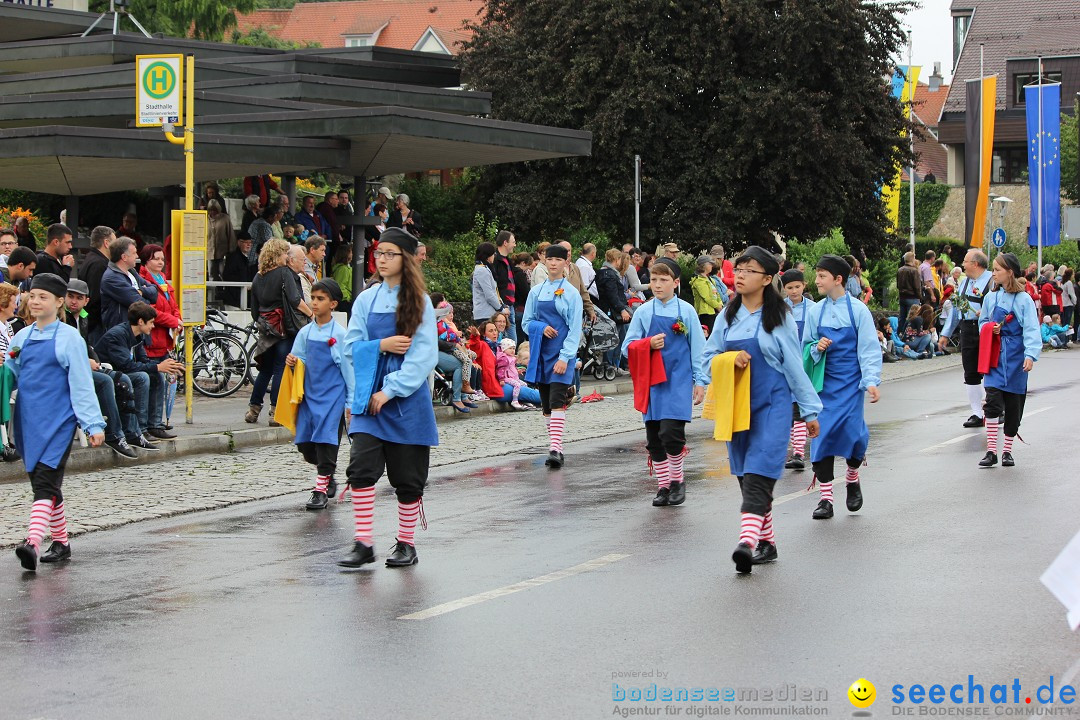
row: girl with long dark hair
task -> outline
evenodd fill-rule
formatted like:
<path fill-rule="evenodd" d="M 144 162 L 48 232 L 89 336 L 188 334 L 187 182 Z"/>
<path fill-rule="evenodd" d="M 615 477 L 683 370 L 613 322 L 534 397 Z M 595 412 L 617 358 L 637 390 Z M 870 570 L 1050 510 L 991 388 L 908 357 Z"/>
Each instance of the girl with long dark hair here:
<path fill-rule="evenodd" d="M 338 564 L 352 569 L 374 561 L 372 521 L 374 502 L 374 486 L 386 469 L 388 480 L 397 492 L 399 524 L 395 547 L 385 566 L 405 567 L 418 563 L 414 542 L 416 522 L 423 519 L 422 498 L 428 475 L 430 448 L 439 443 L 428 380 L 438 361 L 437 333 L 434 310 L 426 293 L 423 275 L 416 257 L 417 238 L 399 228 L 389 228 L 383 233 L 374 257 L 382 282 L 364 291 L 356 299 L 344 342 L 346 356 L 352 360 L 355 376 L 349 431 L 352 442 L 347 477 L 352 490 L 355 527 L 353 551 Z"/>
<path fill-rule="evenodd" d="M 793 397 L 798 404 L 810 438 L 816 437 L 818 429 L 817 416 L 822 406 L 803 367 L 799 330 L 787 306 L 775 288 L 773 280 L 779 271 L 779 263 L 773 255 L 760 247 L 751 246 L 735 261 L 734 280 L 736 294 L 718 318 L 703 353 L 706 366 L 719 353 L 738 352 L 733 364 L 741 369 L 750 364 L 750 421 L 748 430 L 733 433 L 728 449 L 730 469 L 739 479 L 742 495 L 740 537 L 732 558 L 739 573 L 750 573 L 752 565 L 774 561 L 777 557 L 772 515 L 773 491 L 776 481 L 784 471 Z"/>

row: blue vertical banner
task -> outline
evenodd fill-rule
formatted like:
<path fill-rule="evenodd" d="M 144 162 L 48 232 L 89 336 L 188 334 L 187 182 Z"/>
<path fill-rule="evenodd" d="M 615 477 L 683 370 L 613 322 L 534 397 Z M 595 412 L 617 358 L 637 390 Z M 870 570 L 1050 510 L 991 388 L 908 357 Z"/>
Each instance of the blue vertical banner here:
<path fill-rule="evenodd" d="M 1027 127 L 1031 210 L 1028 240 L 1030 246 L 1036 246 L 1041 233 L 1043 247 L 1060 244 L 1061 217 L 1060 179 L 1061 175 L 1060 122 L 1060 105 L 1061 83 L 1025 86 L 1026 123 Z"/>

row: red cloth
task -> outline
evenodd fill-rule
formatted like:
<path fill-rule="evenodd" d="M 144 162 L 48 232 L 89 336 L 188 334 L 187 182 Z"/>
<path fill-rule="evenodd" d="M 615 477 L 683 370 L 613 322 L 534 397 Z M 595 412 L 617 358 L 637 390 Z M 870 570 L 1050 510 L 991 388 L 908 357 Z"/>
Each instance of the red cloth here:
<path fill-rule="evenodd" d="M 721 278 L 723 282 L 727 287 L 730 293 L 734 293 L 734 274 L 733 265 L 730 260 L 725 259 L 722 261 Z"/>
<path fill-rule="evenodd" d="M 505 395 L 502 386 L 497 380 L 494 355 L 489 345 L 479 335 L 474 335 L 467 343 L 469 349 L 476 353 L 477 357 L 476 361 L 481 367 L 481 389 L 490 399 L 499 399 Z"/>
<path fill-rule="evenodd" d="M 180 327 L 182 323 L 178 306 L 176 292 L 166 278 L 165 285 L 157 285 L 149 271 L 141 265 L 138 273 L 145 279 L 159 288 L 158 297 L 154 305 L 157 315 L 146 349 L 147 356 L 151 358 L 162 357 L 175 347 L 175 341 L 169 331 Z"/>
<path fill-rule="evenodd" d="M 651 386 L 667 381 L 665 369 L 661 352 L 653 350 L 650 346 L 651 338 L 645 338 L 632 342 L 628 346 L 628 354 L 629 369 L 634 388 L 634 408 L 644 414 L 648 409 Z"/>
<path fill-rule="evenodd" d="M 998 367 L 1001 351 L 1000 335 L 993 332 L 995 323 L 989 322 L 981 326 L 978 362 L 978 372 L 985 375 L 993 368 Z M 1007 314 L 1002 325 L 1007 323 L 1015 317 L 1011 314 Z"/>

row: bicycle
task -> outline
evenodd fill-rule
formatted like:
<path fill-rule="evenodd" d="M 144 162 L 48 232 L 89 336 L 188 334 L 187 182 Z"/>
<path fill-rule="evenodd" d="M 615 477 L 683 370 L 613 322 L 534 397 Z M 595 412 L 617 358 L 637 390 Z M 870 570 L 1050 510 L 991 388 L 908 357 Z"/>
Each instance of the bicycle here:
<path fill-rule="evenodd" d="M 239 340 L 238 336 L 242 336 L 241 344 L 245 347 L 248 358 L 248 373 L 242 384 L 254 383 L 258 373 L 258 368 L 253 356 L 258 338 L 258 329 L 256 323 L 253 321 L 242 327 L 228 322 L 227 316 L 221 311 L 214 309 L 207 309 L 207 327 L 221 326 L 221 331 L 214 329 L 213 332 L 223 332 L 231 335 Z"/>
<path fill-rule="evenodd" d="M 193 389 L 200 394 L 208 397 L 221 398 L 231 395 L 238 391 L 242 385 L 249 381 L 251 364 L 249 351 L 238 339 L 228 332 L 212 330 L 205 327 L 193 327 L 192 365 L 191 376 Z M 184 343 L 182 334 L 178 340 L 176 350 L 182 362 L 184 358 Z"/>

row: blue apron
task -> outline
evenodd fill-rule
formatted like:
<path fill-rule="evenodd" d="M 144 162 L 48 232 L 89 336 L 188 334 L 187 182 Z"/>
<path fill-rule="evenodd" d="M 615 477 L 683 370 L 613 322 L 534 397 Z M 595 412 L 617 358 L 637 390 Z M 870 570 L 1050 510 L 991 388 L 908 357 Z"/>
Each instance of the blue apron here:
<path fill-rule="evenodd" d="M 690 357 L 689 336 L 676 334 L 673 328 L 676 318 L 659 316 L 654 313 L 648 335 L 650 337 L 662 333 L 665 337 L 665 344 L 661 352 L 667 378 L 666 382 L 651 387 L 649 393 L 649 404 L 644 417 L 644 421 L 656 421 L 664 419 L 679 420 L 689 422 L 692 416 L 692 395 L 693 377 Z"/>
<path fill-rule="evenodd" d="M 56 336 L 61 322 L 55 321 L 52 337 L 33 340 L 27 339 L 20 352 L 20 369 L 14 419 L 15 443 L 23 458 L 26 471 L 32 471 L 39 462 L 51 468 L 57 468 L 71 446 L 77 422 L 71 401 L 66 371 L 56 358 Z"/>
<path fill-rule="evenodd" d="M 438 446 L 438 434 L 429 386 L 425 382 L 411 396 L 390 398 L 377 415 L 352 415 L 349 433 L 366 433 L 385 441 L 409 445 Z M 372 313 L 368 315 L 366 328 L 368 339 L 381 339 L 396 335 L 396 312 Z M 372 394 L 380 390 L 386 375 L 400 369 L 405 356 L 389 353 L 380 353 Z"/>
<path fill-rule="evenodd" d="M 869 440 L 869 431 L 864 419 L 864 391 L 860 388 L 862 373 L 858 355 L 858 332 L 852 308 L 852 301 L 849 294 L 846 299 L 851 326 L 842 328 L 834 328 L 821 325 L 820 321 L 826 307 L 825 302 L 821 304 L 822 310 L 819 319 L 819 334 L 824 338 L 828 338 L 833 342 L 826 352 L 823 390 L 818 394 L 824 407 L 818 417 L 820 432 L 811 449 L 811 461 L 816 462 L 824 458 L 840 456 L 849 459 L 864 459 Z"/>
<path fill-rule="evenodd" d="M 331 348 L 326 340 L 312 342 L 313 331 L 308 337 L 307 350 L 307 366 L 310 371 L 305 373 L 303 402 L 299 406 L 297 417 L 295 444 L 309 442 L 336 445 L 340 444 L 340 427 L 345 401 L 346 387 L 340 371 L 332 356 Z"/>
<path fill-rule="evenodd" d="M 1014 316 L 1012 320 L 1002 326 L 1000 333 L 1001 348 L 998 365 L 990 370 L 984 378 L 984 386 L 998 389 L 1006 392 L 1024 395 L 1027 391 L 1028 373 L 1023 370 L 1025 355 L 1025 348 L 1022 328 L 1018 317 Z M 1014 311 L 1017 295 L 1001 292 L 998 297 L 1011 295 L 1012 301 L 1008 309 L 996 304 L 990 321 L 997 323 L 1003 322 L 1006 316 Z"/>
<path fill-rule="evenodd" d="M 574 385 L 575 359 L 568 361 L 566 371 L 561 374 L 556 374 L 553 369 L 555 364 L 559 361 L 563 343 L 569 331 L 569 327 L 558 311 L 556 305 L 557 298 L 545 301 L 536 301 L 536 332 L 530 334 L 530 348 L 539 347 L 539 352 L 535 353 L 526 374 L 526 382 L 542 384 L 559 383 Z M 554 328 L 558 333 L 555 338 L 544 337 L 539 323 Z M 565 280 L 560 280 L 557 290 L 564 286 Z"/>
<path fill-rule="evenodd" d="M 770 366 L 764 356 L 757 338 L 761 330 L 761 316 L 759 312 L 754 337 L 738 340 L 727 340 L 730 325 L 724 329 L 726 351 L 745 351 L 751 356 L 750 369 L 750 426 L 748 430 L 734 433 L 728 445 L 729 463 L 732 474 L 741 477 L 748 472 L 777 480 L 783 473 L 787 455 L 787 447 L 791 422 L 790 388 L 783 374 Z"/>

